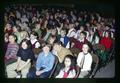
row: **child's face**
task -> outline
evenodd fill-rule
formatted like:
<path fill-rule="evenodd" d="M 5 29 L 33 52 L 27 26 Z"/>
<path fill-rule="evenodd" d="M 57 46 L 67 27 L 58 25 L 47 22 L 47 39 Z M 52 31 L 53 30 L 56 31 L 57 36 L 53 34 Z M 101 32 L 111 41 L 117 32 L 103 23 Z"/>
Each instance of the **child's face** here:
<path fill-rule="evenodd" d="M 109 37 L 108 31 L 107 33 L 106 31 L 105 37 Z"/>
<path fill-rule="evenodd" d="M 70 58 L 65 58 L 64 65 L 65 63 L 65 67 L 70 67 L 71 63 L 71 62 Z"/>
<path fill-rule="evenodd" d="M 88 45 L 84 44 L 82 48 L 83 53 L 88 53 L 88 49 L 89 49 Z"/>
<path fill-rule="evenodd" d="M 9 37 L 9 41 L 10 43 L 14 43 L 15 42 L 15 38 L 11 35 Z"/>
<path fill-rule="evenodd" d="M 85 37 L 86 36 L 82 33 L 80 33 L 80 39 L 84 39 Z"/>
<path fill-rule="evenodd" d="M 31 33 L 30 38 L 32 40 L 36 38 L 33 34 L 32 35 Z"/>
<path fill-rule="evenodd" d="M 64 32 L 66 31 L 61 30 L 61 36 L 64 37 L 66 33 Z"/>
<path fill-rule="evenodd" d="M 25 41 L 24 43 L 23 41 L 22 46 L 23 49 L 27 49 L 28 46 Z"/>
<path fill-rule="evenodd" d="M 48 46 L 44 46 L 43 49 L 44 52 L 47 53 L 48 53 L 50 49 L 49 48 Z"/>

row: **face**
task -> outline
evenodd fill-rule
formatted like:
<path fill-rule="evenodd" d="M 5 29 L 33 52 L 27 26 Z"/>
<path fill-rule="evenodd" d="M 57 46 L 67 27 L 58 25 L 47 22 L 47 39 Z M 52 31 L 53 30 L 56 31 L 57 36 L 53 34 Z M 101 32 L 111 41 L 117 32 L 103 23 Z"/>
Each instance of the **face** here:
<path fill-rule="evenodd" d="M 10 43 L 14 43 L 15 41 L 15 40 L 14 36 L 10 35 L 9 37 L 9 41 Z"/>
<path fill-rule="evenodd" d="M 56 35 L 56 30 L 54 28 L 51 32 L 52 35 Z"/>
<path fill-rule="evenodd" d="M 64 37 L 66 33 L 64 32 L 66 31 L 61 30 L 61 36 Z"/>
<path fill-rule="evenodd" d="M 82 48 L 83 53 L 88 53 L 88 50 L 89 48 L 87 44 L 84 44 Z"/>
<path fill-rule="evenodd" d="M 64 65 L 65 63 L 65 67 L 70 67 L 71 63 L 71 62 L 70 58 L 65 58 Z"/>
<path fill-rule="evenodd" d="M 30 38 L 32 40 L 36 38 L 33 34 L 32 35 L 31 33 Z"/>
<path fill-rule="evenodd" d="M 11 25 L 9 24 L 7 24 L 6 27 L 8 30 L 11 30 Z"/>
<path fill-rule="evenodd" d="M 21 47 L 24 49 L 27 49 L 28 45 L 27 46 L 26 42 L 23 42 Z"/>
<path fill-rule="evenodd" d="M 44 46 L 43 49 L 44 52 L 47 53 L 51 50 L 50 49 L 48 46 Z"/>
<path fill-rule="evenodd" d="M 80 28 L 81 31 L 84 31 L 84 27 L 82 25 Z"/>
<path fill-rule="evenodd" d="M 93 35 L 95 33 L 91 30 L 90 29 L 90 34 Z"/>
<path fill-rule="evenodd" d="M 109 37 L 108 31 L 107 33 L 106 31 L 105 37 Z"/>
<path fill-rule="evenodd" d="M 50 37 L 49 39 L 49 43 L 52 44 L 53 44 L 53 43 L 55 40 L 55 38 Z"/>
<path fill-rule="evenodd" d="M 53 48 L 55 51 L 59 51 L 60 46 L 56 44 L 53 46 Z"/>
<path fill-rule="evenodd" d="M 17 30 L 17 29 L 14 25 L 13 30 L 15 33 Z"/>
<path fill-rule="evenodd" d="M 85 37 L 86 36 L 82 33 L 80 33 L 80 39 L 84 39 Z"/>

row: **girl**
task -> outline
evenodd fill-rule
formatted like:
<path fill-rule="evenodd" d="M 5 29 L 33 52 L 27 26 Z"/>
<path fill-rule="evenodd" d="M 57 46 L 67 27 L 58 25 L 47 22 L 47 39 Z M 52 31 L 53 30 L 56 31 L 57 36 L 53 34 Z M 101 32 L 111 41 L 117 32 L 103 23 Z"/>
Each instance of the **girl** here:
<path fill-rule="evenodd" d="M 18 57 L 17 62 L 16 62 L 12 64 L 7 66 L 7 72 L 8 78 L 13 78 L 17 77 L 18 79 L 18 72 L 21 73 L 22 77 L 22 78 L 26 78 L 28 72 L 30 67 L 31 67 L 31 61 L 35 60 L 34 59 L 34 54 L 31 48 L 31 44 L 29 40 L 25 39 L 24 38 L 20 44 L 20 49 L 18 51 L 17 55 Z"/>
<path fill-rule="evenodd" d="M 76 74 L 75 67 L 75 62 L 73 58 L 73 56 L 69 55 L 67 55 L 64 59 L 63 64 L 64 62 L 64 64 L 59 73 L 56 77 L 57 78 L 74 78 Z"/>
<path fill-rule="evenodd" d="M 5 56 L 5 64 L 9 63 L 10 62 L 12 61 L 10 60 L 16 60 L 17 58 L 16 54 L 17 54 L 19 47 L 17 43 L 16 42 L 16 36 L 14 34 L 10 34 L 12 35 L 9 35 L 8 41 L 9 41 L 7 48 L 7 50 Z"/>
<path fill-rule="evenodd" d="M 30 35 L 30 41 L 32 45 L 32 48 L 39 48 L 40 47 L 40 43 L 38 41 L 38 34 L 36 32 L 32 31 Z"/>

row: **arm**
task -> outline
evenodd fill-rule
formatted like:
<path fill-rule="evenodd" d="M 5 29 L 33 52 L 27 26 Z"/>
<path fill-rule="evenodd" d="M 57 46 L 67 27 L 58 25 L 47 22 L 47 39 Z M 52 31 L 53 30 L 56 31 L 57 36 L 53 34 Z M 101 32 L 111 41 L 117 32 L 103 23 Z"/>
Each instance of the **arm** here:
<path fill-rule="evenodd" d="M 17 69 L 16 67 L 17 71 L 19 70 L 19 66 L 21 59 L 22 58 L 18 57 L 17 62 Z"/>
<path fill-rule="evenodd" d="M 76 74 L 76 73 L 75 69 L 74 69 L 70 71 L 68 77 L 66 78 L 74 78 Z"/>
<path fill-rule="evenodd" d="M 63 78 L 63 71 L 61 69 L 59 73 L 55 78 Z"/>
<path fill-rule="evenodd" d="M 28 59 L 23 66 L 19 67 L 18 71 L 20 71 L 26 66 L 30 63 L 30 59 Z"/>
<path fill-rule="evenodd" d="M 45 72 L 50 71 L 53 67 L 55 59 L 56 58 L 52 55 L 53 56 L 49 57 L 49 61 L 47 62 L 50 64 L 46 64 L 46 68 L 42 70 L 44 71 L 42 72 Z M 49 56 L 49 55 L 48 54 L 48 56 Z"/>

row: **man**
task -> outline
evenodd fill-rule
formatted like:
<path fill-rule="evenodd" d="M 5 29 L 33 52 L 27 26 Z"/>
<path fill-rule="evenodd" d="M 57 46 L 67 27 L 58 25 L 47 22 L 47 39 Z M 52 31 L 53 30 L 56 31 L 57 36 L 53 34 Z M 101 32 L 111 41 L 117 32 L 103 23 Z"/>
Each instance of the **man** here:
<path fill-rule="evenodd" d="M 61 42 L 58 42 L 54 44 L 53 49 L 53 54 L 57 56 L 58 58 L 58 62 L 59 60 L 57 67 L 55 71 L 54 76 L 58 75 L 58 74 L 60 71 L 62 65 L 63 59 L 64 61 L 65 56 L 70 55 L 72 55 L 71 51 L 68 49 L 62 46 L 61 47 Z"/>

